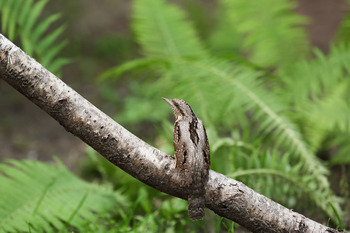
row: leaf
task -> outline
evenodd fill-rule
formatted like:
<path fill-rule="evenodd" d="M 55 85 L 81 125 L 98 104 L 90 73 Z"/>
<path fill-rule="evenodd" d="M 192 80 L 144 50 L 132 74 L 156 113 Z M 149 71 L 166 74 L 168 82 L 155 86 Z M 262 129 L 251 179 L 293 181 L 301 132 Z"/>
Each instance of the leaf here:
<path fill-rule="evenodd" d="M 43 35 L 46 30 L 48 30 L 49 26 L 56 21 L 61 17 L 61 14 L 59 13 L 51 15 L 49 17 L 40 22 L 36 28 L 32 31 L 32 37 L 33 41 L 38 41 L 41 36 Z"/>
<path fill-rule="evenodd" d="M 38 45 L 38 52 L 43 54 L 48 52 L 49 47 L 53 47 L 53 45 L 57 40 L 58 38 L 62 33 L 65 29 L 65 28 L 64 24 L 53 31 L 47 36 L 40 41 Z"/>
<path fill-rule="evenodd" d="M 61 70 L 61 67 L 67 64 L 71 63 L 72 59 L 68 58 L 56 58 L 50 65 L 50 71 L 54 73 L 59 74 L 60 68 Z M 61 75 L 57 75 L 59 76 Z"/>
<path fill-rule="evenodd" d="M 138 41 L 141 45 L 144 52 L 147 56 L 154 57 L 165 57 L 163 58 L 174 57 L 188 56 L 193 57 L 201 57 L 206 55 L 206 53 L 190 23 L 185 20 L 185 16 L 183 12 L 173 5 L 163 0 L 133 0 L 133 28 L 137 36 Z"/>
<path fill-rule="evenodd" d="M 293 103 L 295 111 L 299 113 L 297 119 L 304 124 L 302 126 L 307 139 L 312 146 L 314 151 L 322 150 L 324 144 L 324 140 L 336 130 L 340 136 L 340 132 L 344 133 L 349 132 L 350 114 L 349 94 L 350 86 L 348 81 L 349 77 L 349 67 L 348 62 L 350 58 L 350 48 L 349 44 L 339 44 L 332 47 L 327 56 L 318 50 L 315 51 L 316 57 L 313 61 L 300 61 L 295 64 L 295 69 L 287 73 L 282 75 L 283 88 L 281 92 L 289 94 L 285 96 Z"/>
<path fill-rule="evenodd" d="M 57 44 L 50 50 L 46 50 L 46 52 L 41 54 L 43 54 L 43 56 L 42 60 L 46 62 L 44 63 L 43 61 L 42 65 L 45 66 L 45 64 L 53 66 L 52 62 L 53 64 L 54 59 L 59 53 L 68 43 L 68 41 L 62 41 Z"/>
<path fill-rule="evenodd" d="M 18 21 L 20 25 L 24 25 L 27 19 L 31 16 L 30 13 L 31 8 L 33 4 L 33 0 L 28 0 L 23 2 L 22 0 L 18 0 L 23 3 L 22 7 L 23 6 L 21 10 L 21 14 L 19 18 L 18 17 Z"/>
<path fill-rule="evenodd" d="M 49 70 L 57 74 L 64 64 L 71 62 L 67 59 L 57 61 L 59 54 L 66 45 L 65 39 L 63 42 L 58 41 L 66 26 L 62 25 L 50 32 L 48 32 L 50 26 L 59 19 L 61 14 L 54 14 L 42 19 L 42 16 L 44 8 L 48 2 L 48 0 L 41 0 L 33 2 L 33 0 L 13 0 L 9 1 L 4 1 L 0 2 L 2 7 L 0 9 L 3 33 L 6 35 L 13 41 L 19 38 L 22 45 L 20 45 L 26 53 L 35 58 Z"/>
<path fill-rule="evenodd" d="M 40 0 L 34 4 L 31 8 L 30 11 L 30 15 L 23 23 L 23 28 L 25 33 L 29 34 L 38 18 L 40 15 L 45 5 L 47 4 L 48 0 Z"/>
<path fill-rule="evenodd" d="M 7 30 L 7 28 L 9 23 L 8 23 L 10 20 L 10 12 L 11 4 L 15 2 L 13 1 L 9 2 L 11 3 L 6 4 L 5 5 L 3 1 L 1 3 L 2 15 L 1 13 L 2 23 L 2 29 L 5 33 Z"/>
<path fill-rule="evenodd" d="M 10 5 L 9 8 L 10 9 L 12 9 L 10 14 L 11 14 L 8 26 L 9 27 L 8 32 L 10 41 L 15 39 L 16 27 L 16 21 L 11 19 L 13 19 L 19 17 L 20 11 L 21 2 L 17 0 L 13 0 L 15 1 L 12 1 L 14 5 Z M 4 30 L 6 30 L 5 28 Z"/>
<path fill-rule="evenodd" d="M 137 59 L 120 65 L 114 68 L 108 70 L 99 76 L 99 81 L 102 81 L 109 78 L 113 79 L 114 81 L 118 78 L 123 74 L 129 71 L 137 70 L 138 69 L 145 68 L 154 67 L 158 65 L 161 67 L 166 66 L 168 65 L 168 61 L 167 59 L 157 58 L 140 58 L 142 59 Z"/>
<path fill-rule="evenodd" d="M 243 54 L 249 57 L 252 62 L 262 66 L 269 67 L 273 66 L 279 69 L 283 67 L 289 67 L 295 59 L 304 57 L 307 53 L 307 36 L 305 30 L 300 26 L 307 23 L 306 17 L 297 14 L 294 10 L 297 3 L 292 1 L 284 0 L 263 0 L 256 2 L 237 0 L 219 0 L 218 22 L 217 29 L 213 32 L 209 41 L 211 47 L 216 51 L 223 53 L 236 53 Z"/>
<path fill-rule="evenodd" d="M 109 187 L 85 182 L 75 176 L 67 170 L 61 162 L 57 161 L 57 167 L 36 161 L 23 160 L 19 161 L 9 159 L 6 163 L 0 164 L 0 200 L 0 229 L 6 232 L 22 231 L 26 233 L 29 227 L 35 231 L 41 229 L 44 231 L 50 232 L 56 229 L 65 229 L 67 224 L 77 227 L 82 226 L 90 221 L 93 222 L 99 218 L 98 213 L 108 212 L 116 208 L 126 207 L 127 203 L 124 197 L 117 193 L 112 191 Z"/>

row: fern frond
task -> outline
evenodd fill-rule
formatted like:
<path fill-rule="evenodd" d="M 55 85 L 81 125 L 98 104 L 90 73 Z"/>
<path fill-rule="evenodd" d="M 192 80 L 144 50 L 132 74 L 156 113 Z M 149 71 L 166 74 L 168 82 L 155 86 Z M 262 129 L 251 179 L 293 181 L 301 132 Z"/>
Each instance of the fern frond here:
<path fill-rule="evenodd" d="M 115 81 L 122 75 L 127 72 L 130 71 L 144 69 L 150 68 L 155 69 L 158 65 L 158 69 L 169 66 L 169 61 L 168 59 L 160 58 L 142 58 L 134 60 L 133 60 L 108 70 L 100 75 L 99 77 L 99 81 L 103 81 L 107 79 L 111 79 Z"/>
<path fill-rule="evenodd" d="M 133 3 L 133 28 L 136 34 L 139 43 L 142 47 L 144 53 L 150 57 L 180 57 L 184 56 L 195 57 L 202 57 L 206 55 L 206 53 L 189 22 L 185 20 L 185 16 L 183 12 L 175 6 L 163 0 L 135 0 Z"/>
<path fill-rule="evenodd" d="M 210 42 L 212 48 L 216 51 L 236 53 L 248 55 L 251 61 L 262 66 L 274 66 L 278 68 L 289 66 L 297 59 L 305 56 L 307 51 L 307 36 L 305 30 L 300 26 L 307 22 L 306 18 L 297 14 L 293 11 L 296 6 L 296 2 L 285 0 L 264 0 L 255 2 L 240 0 L 219 0 L 220 11 L 217 30 L 212 35 Z"/>
<path fill-rule="evenodd" d="M 349 75 L 350 69 L 348 63 L 350 59 L 350 43 L 343 43 L 335 46 L 331 46 L 330 52 L 327 56 L 319 50 L 314 51 L 316 58 L 310 61 L 302 60 L 295 64 L 293 71 L 288 71 L 288 73 L 282 73 L 281 77 L 284 85 L 284 90 L 288 88 L 288 93 L 291 98 L 291 102 L 296 103 L 301 103 L 308 97 L 312 97 L 310 99 L 321 98 L 328 92 L 332 92 L 332 89 Z"/>
<path fill-rule="evenodd" d="M 233 162 L 237 164 L 236 167 L 237 167 L 236 171 L 229 173 L 228 176 L 242 181 L 249 184 L 253 185 L 254 189 L 261 193 L 265 194 L 277 201 L 284 203 L 290 203 L 290 198 L 299 199 L 304 195 L 308 195 L 310 199 L 316 205 L 322 209 L 326 206 L 322 206 L 323 199 L 314 198 L 313 194 L 315 190 L 309 187 L 316 187 L 313 185 L 310 186 L 310 181 L 312 184 L 312 179 L 309 175 L 309 180 L 302 179 L 299 174 L 302 173 L 302 167 L 300 163 L 291 167 L 290 164 L 290 154 L 285 154 L 282 156 L 275 151 L 269 152 L 255 149 L 248 154 L 242 151 L 238 152 L 234 157 Z M 295 205 L 290 205 L 289 208 L 295 208 Z M 240 153 L 240 158 L 235 156 Z M 276 188 L 271 189 L 272 185 Z"/>
<path fill-rule="evenodd" d="M 241 150 L 236 150 L 234 155 L 232 163 L 235 163 L 237 168 L 234 172 L 227 174 L 231 177 L 240 180 L 245 183 L 250 184 L 254 187 L 255 190 L 268 196 L 281 203 L 287 204 L 289 208 L 305 208 L 305 206 L 298 205 L 299 200 L 307 198 L 306 203 L 313 204 L 310 206 L 316 206 L 321 209 L 335 220 L 336 218 L 332 210 L 324 200 L 329 198 L 326 192 L 320 192 L 319 187 L 315 185 L 313 176 L 302 172 L 302 162 L 292 166 L 290 164 L 291 154 L 285 154 L 281 157 L 280 152 L 274 151 L 270 152 L 268 151 L 254 150 L 247 153 Z M 337 204 L 337 211 L 340 209 L 339 206 L 340 199 L 336 197 L 331 199 Z"/>
<path fill-rule="evenodd" d="M 303 126 L 307 139 L 310 143 L 314 151 L 322 149 L 322 144 L 323 142 L 331 132 L 336 131 L 349 132 L 349 125 L 350 121 L 349 117 L 350 113 L 350 106 L 344 98 L 349 91 L 348 81 L 344 81 L 332 89 L 332 93 L 328 93 L 327 95 L 322 98 L 307 102 L 307 101 L 300 105 L 300 108 L 297 109 L 303 114 L 300 114 L 304 121 Z"/>
<path fill-rule="evenodd" d="M 124 197 L 117 193 L 112 191 L 110 187 L 93 184 L 88 183 L 79 179 L 67 170 L 62 163 L 57 162 L 57 168 L 51 165 L 36 161 L 23 160 L 19 161 L 9 159 L 6 163 L 0 164 L 0 229 L 5 232 L 17 232 L 15 231 L 27 232 L 30 227 L 33 231 L 40 230 L 48 232 L 64 229 L 68 226 L 73 226 L 77 227 L 85 225 L 98 219 L 98 214 L 107 212 L 117 208 L 125 207 L 127 203 Z"/>
<path fill-rule="evenodd" d="M 48 1 L 49 0 L 40 0 L 33 2 L 33 0 L 13 0 L 9 1 L 5 0 L 0 0 L 0 10 L 2 25 L 2 33 L 8 36 L 10 40 L 20 39 L 23 50 L 31 56 L 35 57 L 43 65 L 52 72 L 58 74 L 63 65 L 70 63 L 70 59 L 64 58 L 59 58 L 58 55 L 66 45 L 68 43 L 64 40 L 60 42 L 59 38 L 63 33 L 65 27 L 61 26 L 49 33 L 47 33 L 51 25 L 56 22 L 60 18 L 61 14 L 53 14 L 42 20 L 39 20 Z"/>
<path fill-rule="evenodd" d="M 316 55 L 316 59 L 309 61 L 302 61 L 296 64 L 294 70 L 282 75 L 283 85 L 282 95 L 288 93 L 285 97 L 290 99 L 294 106 L 296 112 L 298 112 L 298 120 L 302 123 L 302 127 L 307 137 L 306 138 L 312 146 L 313 150 L 316 151 L 322 148 L 322 142 L 329 134 L 335 130 L 344 132 L 349 132 L 350 118 L 350 104 L 348 100 L 350 96 L 350 86 L 348 81 L 350 72 L 349 64 L 350 56 L 350 44 L 339 44 L 335 46 L 332 46 L 330 52 L 327 56 L 317 50 L 315 51 Z"/>

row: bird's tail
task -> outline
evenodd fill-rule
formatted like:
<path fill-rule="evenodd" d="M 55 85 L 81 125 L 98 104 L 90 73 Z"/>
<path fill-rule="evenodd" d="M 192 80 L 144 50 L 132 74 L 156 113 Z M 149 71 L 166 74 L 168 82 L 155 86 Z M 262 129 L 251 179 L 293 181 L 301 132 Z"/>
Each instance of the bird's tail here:
<path fill-rule="evenodd" d="M 199 220 L 203 218 L 205 214 L 205 206 L 204 187 L 199 188 L 204 190 L 197 190 L 199 189 L 193 190 L 193 192 L 188 195 L 188 213 L 189 217 L 193 220 Z"/>

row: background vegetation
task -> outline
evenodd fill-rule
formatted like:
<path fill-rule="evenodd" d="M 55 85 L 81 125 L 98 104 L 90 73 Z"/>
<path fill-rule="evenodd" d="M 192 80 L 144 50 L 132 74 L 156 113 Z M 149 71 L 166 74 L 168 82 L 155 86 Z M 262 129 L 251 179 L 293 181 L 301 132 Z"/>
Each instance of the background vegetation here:
<path fill-rule="evenodd" d="M 344 18 L 327 54 L 310 46 L 304 26 L 310 19 L 295 13 L 297 2 L 289 0 L 263 0 L 253 3 L 241 0 L 217 0 L 215 4 L 198 1 L 184 1 L 176 4 L 165 0 L 132 0 L 130 26 L 121 35 L 114 31 L 107 35 L 92 32 L 90 37 L 78 38 L 70 37 L 69 16 L 49 12 L 44 9 L 54 9 L 55 5 L 47 0 L 0 0 L 1 32 L 54 73 L 63 77 L 79 74 L 79 82 L 94 83 L 93 87 L 81 89 L 83 94 L 94 88 L 103 99 L 96 104 L 137 135 L 158 148 L 172 155 L 172 121 L 170 109 L 159 97 L 186 99 L 206 126 L 211 147 L 212 169 L 243 182 L 255 190 L 290 208 L 325 224 L 349 228 L 349 150 L 349 103 L 350 73 L 349 14 Z M 47 163 L 24 160 L 4 160 L 0 166 L 0 196 L 5 198 L 0 199 L 0 229 L 6 232 L 26 231 L 33 232 L 67 231 L 76 232 L 163 232 L 234 231 L 235 224 L 220 218 L 208 210 L 205 221 L 191 222 L 187 216 L 187 205 L 185 201 L 170 197 L 148 187 L 106 162 L 90 148 L 85 149 L 85 157 L 75 159 L 80 163 L 68 163 L 81 178 L 74 175 L 57 159 L 54 167 Z M 71 15 L 77 14 L 76 3 L 66 3 L 74 11 Z M 91 72 L 100 74 L 92 81 Z M 87 40 L 95 40 L 93 46 L 88 46 Z M 61 71 L 64 64 L 75 61 L 71 64 Z M 16 104 L 16 100 L 7 99 L 12 105 Z M 31 148 L 25 142 L 20 147 Z"/>

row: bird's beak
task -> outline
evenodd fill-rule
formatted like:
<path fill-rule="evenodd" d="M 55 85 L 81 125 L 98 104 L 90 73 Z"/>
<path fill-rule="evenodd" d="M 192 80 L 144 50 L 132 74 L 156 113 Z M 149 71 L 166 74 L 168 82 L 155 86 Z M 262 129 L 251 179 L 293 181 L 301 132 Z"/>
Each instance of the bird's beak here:
<path fill-rule="evenodd" d="M 163 100 L 167 102 L 170 106 L 173 106 L 173 104 L 171 100 L 166 98 L 162 97 Z"/>

